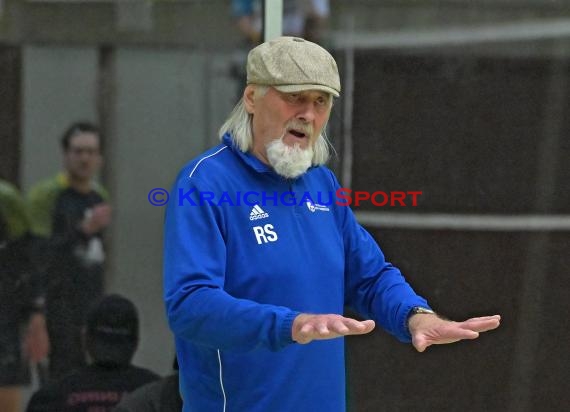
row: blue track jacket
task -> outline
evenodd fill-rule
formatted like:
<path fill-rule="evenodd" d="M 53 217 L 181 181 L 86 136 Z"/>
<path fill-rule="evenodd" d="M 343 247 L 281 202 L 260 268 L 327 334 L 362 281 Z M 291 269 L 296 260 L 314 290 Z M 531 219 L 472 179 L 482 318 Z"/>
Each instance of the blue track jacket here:
<path fill-rule="evenodd" d="M 399 270 L 386 261 L 374 239 L 357 222 L 350 208 L 336 204 L 335 191 L 340 187 L 333 173 L 325 167 L 312 167 L 298 179 L 290 180 L 281 177 L 255 157 L 234 147 L 229 136 L 225 136 L 223 143 L 190 162 L 181 171 L 172 189 L 166 214 L 164 240 L 164 295 L 169 323 L 175 335 L 185 412 L 340 412 L 345 410 L 345 380 L 344 339 L 321 340 L 302 345 L 291 341 L 292 320 L 300 313 L 343 314 L 344 304 L 351 306 L 364 317 L 373 319 L 401 341 L 410 342 L 406 319 L 413 306 L 429 306 L 406 282 Z"/>

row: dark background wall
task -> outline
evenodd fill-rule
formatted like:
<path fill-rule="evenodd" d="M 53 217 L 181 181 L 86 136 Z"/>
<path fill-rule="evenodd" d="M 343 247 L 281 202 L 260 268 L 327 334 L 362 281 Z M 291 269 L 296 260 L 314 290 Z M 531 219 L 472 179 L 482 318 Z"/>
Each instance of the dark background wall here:
<path fill-rule="evenodd" d="M 417 291 L 427 297 L 434 308 L 450 318 L 459 320 L 486 314 L 499 313 L 503 316 L 501 328 L 477 339 L 429 349 L 423 354 L 416 353 L 410 346 L 399 343 L 382 331 L 377 331 L 372 336 L 348 338 L 348 360 L 352 411 L 514 411 L 512 397 L 520 395 L 512 387 L 521 381 L 514 376 L 517 346 L 527 344 L 518 340 L 521 307 L 530 305 L 540 321 L 532 328 L 539 342 L 530 359 L 532 367 L 529 404 L 518 410 L 539 411 L 566 411 L 570 401 L 566 383 L 569 377 L 567 301 L 569 286 L 567 268 L 570 263 L 567 234 L 550 234 L 547 250 L 543 258 L 548 262 L 536 276 L 546 275 L 542 304 L 537 305 L 535 299 L 520 300 L 521 287 L 528 264 L 529 246 L 541 235 L 526 233 L 474 233 L 378 229 L 373 232 L 389 259 L 401 268 Z"/>
<path fill-rule="evenodd" d="M 498 57 L 472 57 L 468 55 L 403 55 L 369 51 L 358 53 L 355 68 L 354 152 L 358 161 L 353 164 L 353 188 L 360 190 L 422 190 L 420 212 L 490 213 L 570 213 L 570 193 L 562 186 L 570 176 L 569 118 L 570 100 L 567 95 L 570 72 L 570 60 L 558 58 Z M 554 167 L 547 185 L 558 188 L 555 193 L 548 193 L 549 205 L 541 208 L 543 193 L 539 176 Z M 547 152 L 542 156 L 544 145 L 553 140 Z M 410 212 L 399 208 L 393 211 Z"/>
<path fill-rule="evenodd" d="M 491 215 L 570 214 L 568 187 L 570 157 L 567 86 L 570 74 L 568 59 L 476 56 L 466 53 L 412 53 L 374 52 L 369 50 L 356 53 L 353 133 L 354 151 L 352 186 L 354 190 L 423 190 L 416 208 L 375 208 L 368 203 L 359 210 L 401 213 L 438 213 Z M 474 341 L 443 347 L 431 347 L 422 355 L 381 332 L 365 337 L 348 338 L 348 357 L 352 411 L 561 411 L 570 408 L 567 384 L 570 374 L 568 305 L 570 286 L 568 276 L 570 240 L 568 232 L 519 230 L 505 231 L 399 229 L 379 226 L 369 228 L 391 262 L 400 267 L 416 290 L 427 298 L 433 307 L 449 318 L 459 320 L 474 316 L 499 313 L 503 318 L 501 328 Z"/>

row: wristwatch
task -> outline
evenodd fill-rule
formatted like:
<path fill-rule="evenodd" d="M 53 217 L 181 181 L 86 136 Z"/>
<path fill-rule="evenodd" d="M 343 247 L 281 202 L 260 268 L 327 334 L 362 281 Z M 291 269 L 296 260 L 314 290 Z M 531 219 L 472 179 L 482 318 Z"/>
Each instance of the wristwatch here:
<path fill-rule="evenodd" d="M 415 306 L 417 307 L 413 307 L 410 312 L 408 317 L 409 317 L 416 314 L 434 314 L 436 313 L 432 310 L 424 307 Z"/>
<path fill-rule="evenodd" d="M 407 326 L 409 331 L 409 323 L 410 319 L 413 315 L 420 314 L 435 314 L 435 312 L 429 308 L 417 306 L 416 307 L 412 307 L 412 308 L 409 313 L 407 319 Z"/>

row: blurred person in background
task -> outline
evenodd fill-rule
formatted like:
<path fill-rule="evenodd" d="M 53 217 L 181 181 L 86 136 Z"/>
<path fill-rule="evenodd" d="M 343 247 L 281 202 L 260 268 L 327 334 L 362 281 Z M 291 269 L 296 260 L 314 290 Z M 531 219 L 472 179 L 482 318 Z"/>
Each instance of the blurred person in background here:
<path fill-rule="evenodd" d="M 37 272 L 33 266 L 30 255 L 31 239 L 29 233 L 29 222 L 24 201 L 16 187 L 5 181 L 0 179 L 0 412 L 20 412 L 22 405 L 22 387 L 30 384 L 30 363 L 36 364 L 46 358 L 49 346 L 43 311 L 43 300 Z"/>
<path fill-rule="evenodd" d="M 180 412 L 182 409 L 182 400 L 180 396 L 178 366 L 177 360 L 175 357 L 173 365 L 174 372 L 170 375 L 158 381 L 147 384 L 141 387 L 124 397 L 121 401 L 111 412 Z"/>
<path fill-rule="evenodd" d="M 139 342 L 139 322 L 137 310 L 130 300 L 120 295 L 113 294 L 104 297 L 90 309 L 83 332 L 83 349 L 89 364 L 45 386 L 33 395 L 27 407 L 27 412 L 109 412 L 118 404 L 124 395 L 150 382 L 160 379 L 158 375 L 147 369 L 133 366 L 131 362 Z"/>
<path fill-rule="evenodd" d="M 84 358 L 81 348 L 80 330 L 83 323 L 86 311 L 90 304 L 102 296 L 104 288 L 104 265 L 105 255 L 102 242 L 102 233 L 111 222 L 111 209 L 108 203 L 108 192 L 94 179 L 102 164 L 100 130 L 89 122 L 78 122 L 71 125 L 64 133 L 61 142 L 64 166 L 63 172 L 32 187 L 28 197 L 32 233 L 39 240 L 35 248 L 38 265 L 45 274 L 46 318 L 51 347 L 49 358 L 49 378 L 57 379 L 72 370 L 84 365 Z"/>
<path fill-rule="evenodd" d="M 313 42 L 320 43 L 322 39 L 323 32 L 330 13 L 329 0 L 283 0 L 283 16 L 282 29 L 283 35 L 288 36 L 302 37 Z M 262 0 L 232 0 L 232 14 L 236 22 L 237 27 L 248 43 L 248 49 L 257 45 L 262 41 Z"/>

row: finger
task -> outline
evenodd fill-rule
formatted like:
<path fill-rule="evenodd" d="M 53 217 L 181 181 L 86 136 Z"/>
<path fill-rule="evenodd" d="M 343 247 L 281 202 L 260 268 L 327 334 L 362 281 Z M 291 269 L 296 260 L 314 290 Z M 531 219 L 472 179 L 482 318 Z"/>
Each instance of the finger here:
<path fill-rule="evenodd" d="M 429 345 L 427 342 L 427 340 L 423 338 L 419 338 L 417 339 L 413 339 L 413 341 L 412 343 L 414 347 L 417 351 L 421 353 L 425 351 L 425 350 Z"/>
<path fill-rule="evenodd" d="M 342 320 L 336 320 L 332 322 L 331 326 L 331 330 L 341 335 L 346 335 L 350 333 L 350 329 L 345 324 Z"/>
<path fill-rule="evenodd" d="M 351 318 L 341 317 L 339 320 L 347 327 L 351 330 L 359 329 L 358 328 L 358 326 L 361 322 Z"/>
<path fill-rule="evenodd" d="M 326 336 L 330 334 L 330 332 L 327 326 L 323 323 L 319 323 L 316 325 L 316 329 L 319 335 L 324 336 Z"/>
<path fill-rule="evenodd" d="M 301 344 L 306 344 L 312 341 L 313 339 L 310 334 L 306 333 L 301 333 L 301 332 L 297 335 L 296 342 L 297 342 Z"/>
<path fill-rule="evenodd" d="M 496 329 L 497 328 L 500 326 L 500 323 L 487 323 L 486 324 L 482 324 L 474 325 L 476 326 L 469 329 L 476 331 L 477 332 L 484 332 Z"/>
<path fill-rule="evenodd" d="M 452 343 L 452 342 L 464 339 L 474 339 L 479 336 L 478 332 L 468 327 L 462 327 L 460 323 L 453 322 L 442 327 L 422 332 L 415 334 L 416 337 L 422 337 L 426 339 L 434 344 L 439 344 Z"/>
<path fill-rule="evenodd" d="M 362 322 L 361 322 L 365 327 L 365 332 L 363 333 L 368 333 L 372 331 L 375 327 L 375 321 L 373 320 L 366 320 Z"/>
<path fill-rule="evenodd" d="M 349 334 L 354 335 L 358 335 L 365 334 L 371 332 L 374 328 L 376 323 L 372 320 L 361 321 L 361 322 L 353 320 L 353 323 L 349 323 L 351 324 L 346 326 L 348 326 L 350 330 Z"/>
<path fill-rule="evenodd" d="M 299 332 L 301 335 L 308 336 L 314 332 L 314 328 L 312 324 L 310 323 L 305 323 L 301 328 Z"/>
<path fill-rule="evenodd" d="M 500 323 L 498 319 L 484 319 L 478 320 L 480 319 L 472 319 L 462 322 L 459 323 L 462 325 L 469 325 L 473 326 L 484 325 L 497 325 Z"/>
<path fill-rule="evenodd" d="M 500 321 L 501 319 L 501 315 L 493 315 L 491 316 L 483 316 L 476 318 L 472 318 L 465 320 L 465 322 L 469 322 L 473 321 L 477 322 L 478 321 Z"/>
<path fill-rule="evenodd" d="M 426 338 L 428 337 L 422 336 L 413 338 L 413 345 L 415 349 L 419 352 L 423 352 L 428 347 L 432 345 L 440 345 L 454 343 L 461 340 L 469 340 L 476 339 L 479 335 L 478 333 L 473 331 L 465 330 L 465 331 L 457 333 L 441 335 L 441 336 Z"/>
<path fill-rule="evenodd" d="M 359 332 L 367 331 L 366 333 L 370 331 L 374 328 L 375 324 L 373 320 L 358 321 L 354 319 L 350 318 L 343 318 L 343 321 L 346 326 L 353 332 Z"/>
<path fill-rule="evenodd" d="M 466 330 L 464 335 L 460 336 L 457 336 L 461 339 L 475 339 L 479 337 L 479 333 L 475 331 L 471 330 Z"/>
<path fill-rule="evenodd" d="M 470 320 L 460 323 L 460 327 L 463 328 L 468 329 L 479 332 L 483 332 L 495 329 L 500 326 L 500 321 L 497 319 L 488 319 L 482 320 L 470 319 Z"/>

